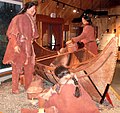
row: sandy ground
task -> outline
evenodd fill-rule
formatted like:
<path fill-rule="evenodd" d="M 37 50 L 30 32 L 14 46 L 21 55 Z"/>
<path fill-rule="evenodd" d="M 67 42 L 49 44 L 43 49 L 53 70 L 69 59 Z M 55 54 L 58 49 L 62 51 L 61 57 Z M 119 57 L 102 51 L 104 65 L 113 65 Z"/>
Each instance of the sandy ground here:
<path fill-rule="evenodd" d="M 29 108 L 31 109 L 38 108 L 38 105 L 36 104 L 34 105 L 31 103 L 31 100 L 29 100 L 27 99 L 27 95 L 22 86 L 20 86 L 20 94 L 12 94 L 11 91 L 11 81 L 3 83 L 0 86 L 0 113 L 2 112 L 3 113 L 21 113 L 21 108 Z M 101 113 L 120 113 L 120 101 L 112 90 L 110 88 L 109 92 L 111 99 L 113 103 L 114 107 L 111 106 L 111 104 L 109 104 L 106 100 L 102 105 L 97 103 L 96 104 L 98 107 Z M 36 100 L 34 101 L 32 101 L 33 102 L 37 103 L 36 102 Z"/>

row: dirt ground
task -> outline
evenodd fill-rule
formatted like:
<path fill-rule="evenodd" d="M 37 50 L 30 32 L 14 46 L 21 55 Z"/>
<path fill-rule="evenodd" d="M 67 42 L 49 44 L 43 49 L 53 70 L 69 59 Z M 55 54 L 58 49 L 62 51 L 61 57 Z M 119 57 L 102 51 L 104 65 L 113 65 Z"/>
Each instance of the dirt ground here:
<path fill-rule="evenodd" d="M 12 94 L 11 91 L 11 81 L 3 83 L 0 86 L 0 113 L 2 112 L 3 113 L 21 113 L 21 108 L 27 108 L 34 109 L 38 109 L 37 100 L 28 100 L 27 98 L 27 94 L 24 89 L 23 86 L 20 86 L 20 94 Z M 96 104 L 98 107 L 101 113 L 120 113 L 120 101 L 117 97 L 117 95 L 116 97 L 114 93 L 110 88 L 109 92 L 111 99 L 113 103 L 114 107 L 110 106 L 112 105 L 110 104 L 106 101 L 101 105 L 102 104 L 96 103 Z"/>

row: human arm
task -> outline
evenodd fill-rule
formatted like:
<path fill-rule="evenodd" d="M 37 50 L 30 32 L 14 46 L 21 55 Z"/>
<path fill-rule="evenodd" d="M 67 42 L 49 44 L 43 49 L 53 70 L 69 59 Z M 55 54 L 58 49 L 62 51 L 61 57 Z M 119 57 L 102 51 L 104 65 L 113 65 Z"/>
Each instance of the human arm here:
<path fill-rule="evenodd" d="M 18 45 L 16 38 L 16 36 L 12 34 L 10 34 L 9 37 L 9 42 L 10 40 L 15 53 L 20 53 L 20 47 Z"/>
<path fill-rule="evenodd" d="M 51 95 L 57 92 L 52 88 L 50 88 L 50 89 L 46 91 L 46 90 L 42 92 L 39 96 L 42 98 L 46 99 L 44 100 L 49 100 L 50 96 L 53 96 Z"/>
<path fill-rule="evenodd" d="M 76 37 L 74 37 L 71 39 L 73 43 L 80 42 L 81 42 L 81 40 L 85 39 L 87 35 L 89 32 L 89 26 L 87 24 L 83 29 L 82 33 L 78 36 Z"/>
<path fill-rule="evenodd" d="M 58 109 L 53 105 L 52 106 L 50 105 L 51 106 L 46 106 L 47 101 L 46 101 L 42 98 L 40 96 L 38 105 L 39 107 L 39 112 L 41 113 L 45 113 L 43 112 L 48 113 L 58 113 Z"/>
<path fill-rule="evenodd" d="M 20 53 L 20 48 L 18 42 L 18 36 L 19 32 L 18 23 L 19 23 L 18 20 L 18 16 L 16 16 L 12 19 L 11 23 L 10 23 L 6 34 L 13 48 L 16 53 Z"/>
<path fill-rule="evenodd" d="M 39 102 L 40 106 L 44 107 L 42 106 L 50 107 L 52 105 L 53 107 L 54 101 L 52 104 L 50 100 L 52 99 L 55 100 L 53 98 L 57 96 L 59 94 L 57 93 L 60 89 L 58 88 L 60 88 L 58 84 L 55 85 L 49 89 L 48 90 L 44 90 L 41 94 L 40 92 L 39 99 L 40 102 L 41 100 L 40 104 Z"/>

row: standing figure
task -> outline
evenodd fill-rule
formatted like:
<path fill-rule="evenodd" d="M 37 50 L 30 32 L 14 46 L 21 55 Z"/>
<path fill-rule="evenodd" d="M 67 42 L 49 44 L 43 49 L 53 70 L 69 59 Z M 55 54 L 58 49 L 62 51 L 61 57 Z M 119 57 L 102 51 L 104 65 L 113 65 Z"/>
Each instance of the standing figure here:
<path fill-rule="evenodd" d="M 98 50 L 95 37 L 95 30 L 93 26 L 92 27 L 92 22 L 90 17 L 85 15 L 82 17 L 82 23 L 84 24 L 83 31 L 79 36 L 72 38 L 72 42 L 75 43 L 79 42 L 83 42 L 85 47 L 86 47 L 86 49 L 95 55 L 98 53 Z"/>
<path fill-rule="evenodd" d="M 11 22 L 8 28 L 7 32 L 8 40 L 9 40 L 4 57 L 3 62 L 5 64 L 11 64 L 12 68 L 12 92 L 16 94 L 17 93 L 19 93 L 19 87 L 18 89 L 19 82 L 19 78 L 20 74 L 24 73 L 25 81 L 25 88 L 26 90 L 29 86 L 32 80 L 34 69 L 35 60 L 35 56 L 34 49 L 32 44 L 35 39 L 38 38 L 39 35 L 38 34 L 37 27 L 35 22 L 35 18 L 34 17 L 36 13 L 36 10 L 37 2 L 27 2 L 19 13 L 19 14 L 14 17 Z"/>
<path fill-rule="evenodd" d="M 70 73 L 70 71 L 68 69 L 63 66 L 58 66 L 55 70 L 55 75 L 60 79 L 57 84 L 46 93 L 46 92 L 39 95 L 40 97 L 40 108 L 41 106 L 45 108 L 45 112 L 48 113 L 100 113 L 94 102 L 93 102 L 91 98 L 86 91 L 85 91 L 80 83 L 78 83 L 78 80 L 74 73 Z M 41 102 L 43 105 L 43 99 L 47 100 L 46 101 L 44 105 L 45 106 L 41 105 Z M 50 111 L 50 108 L 54 110 L 54 112 L 48 112 L 49 109 Z"/>

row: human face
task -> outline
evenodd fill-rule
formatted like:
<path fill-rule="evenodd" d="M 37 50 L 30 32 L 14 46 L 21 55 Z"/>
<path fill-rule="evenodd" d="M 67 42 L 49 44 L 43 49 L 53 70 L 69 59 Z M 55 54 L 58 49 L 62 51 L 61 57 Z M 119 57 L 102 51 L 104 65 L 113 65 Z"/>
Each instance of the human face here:
<path fill-rule="evenodd" d="M 89 23 L 83 18 L 82 17 L 82 22 L 84 25 Z"/>
<path fill-rule="evenodd" d="M 66 75 L 62 77 L 59 81 L 60 84 L 66 84 L 67 81 L 71 78 L 71 74 L 66 74 Z"/>
<path fill-rule="evenodd" d="M 32 6 L 31 8 L 27 9 L 27 11 L 26 12 L 31 15 L 34 16 L 36 12 L 36 6 Z"/>

